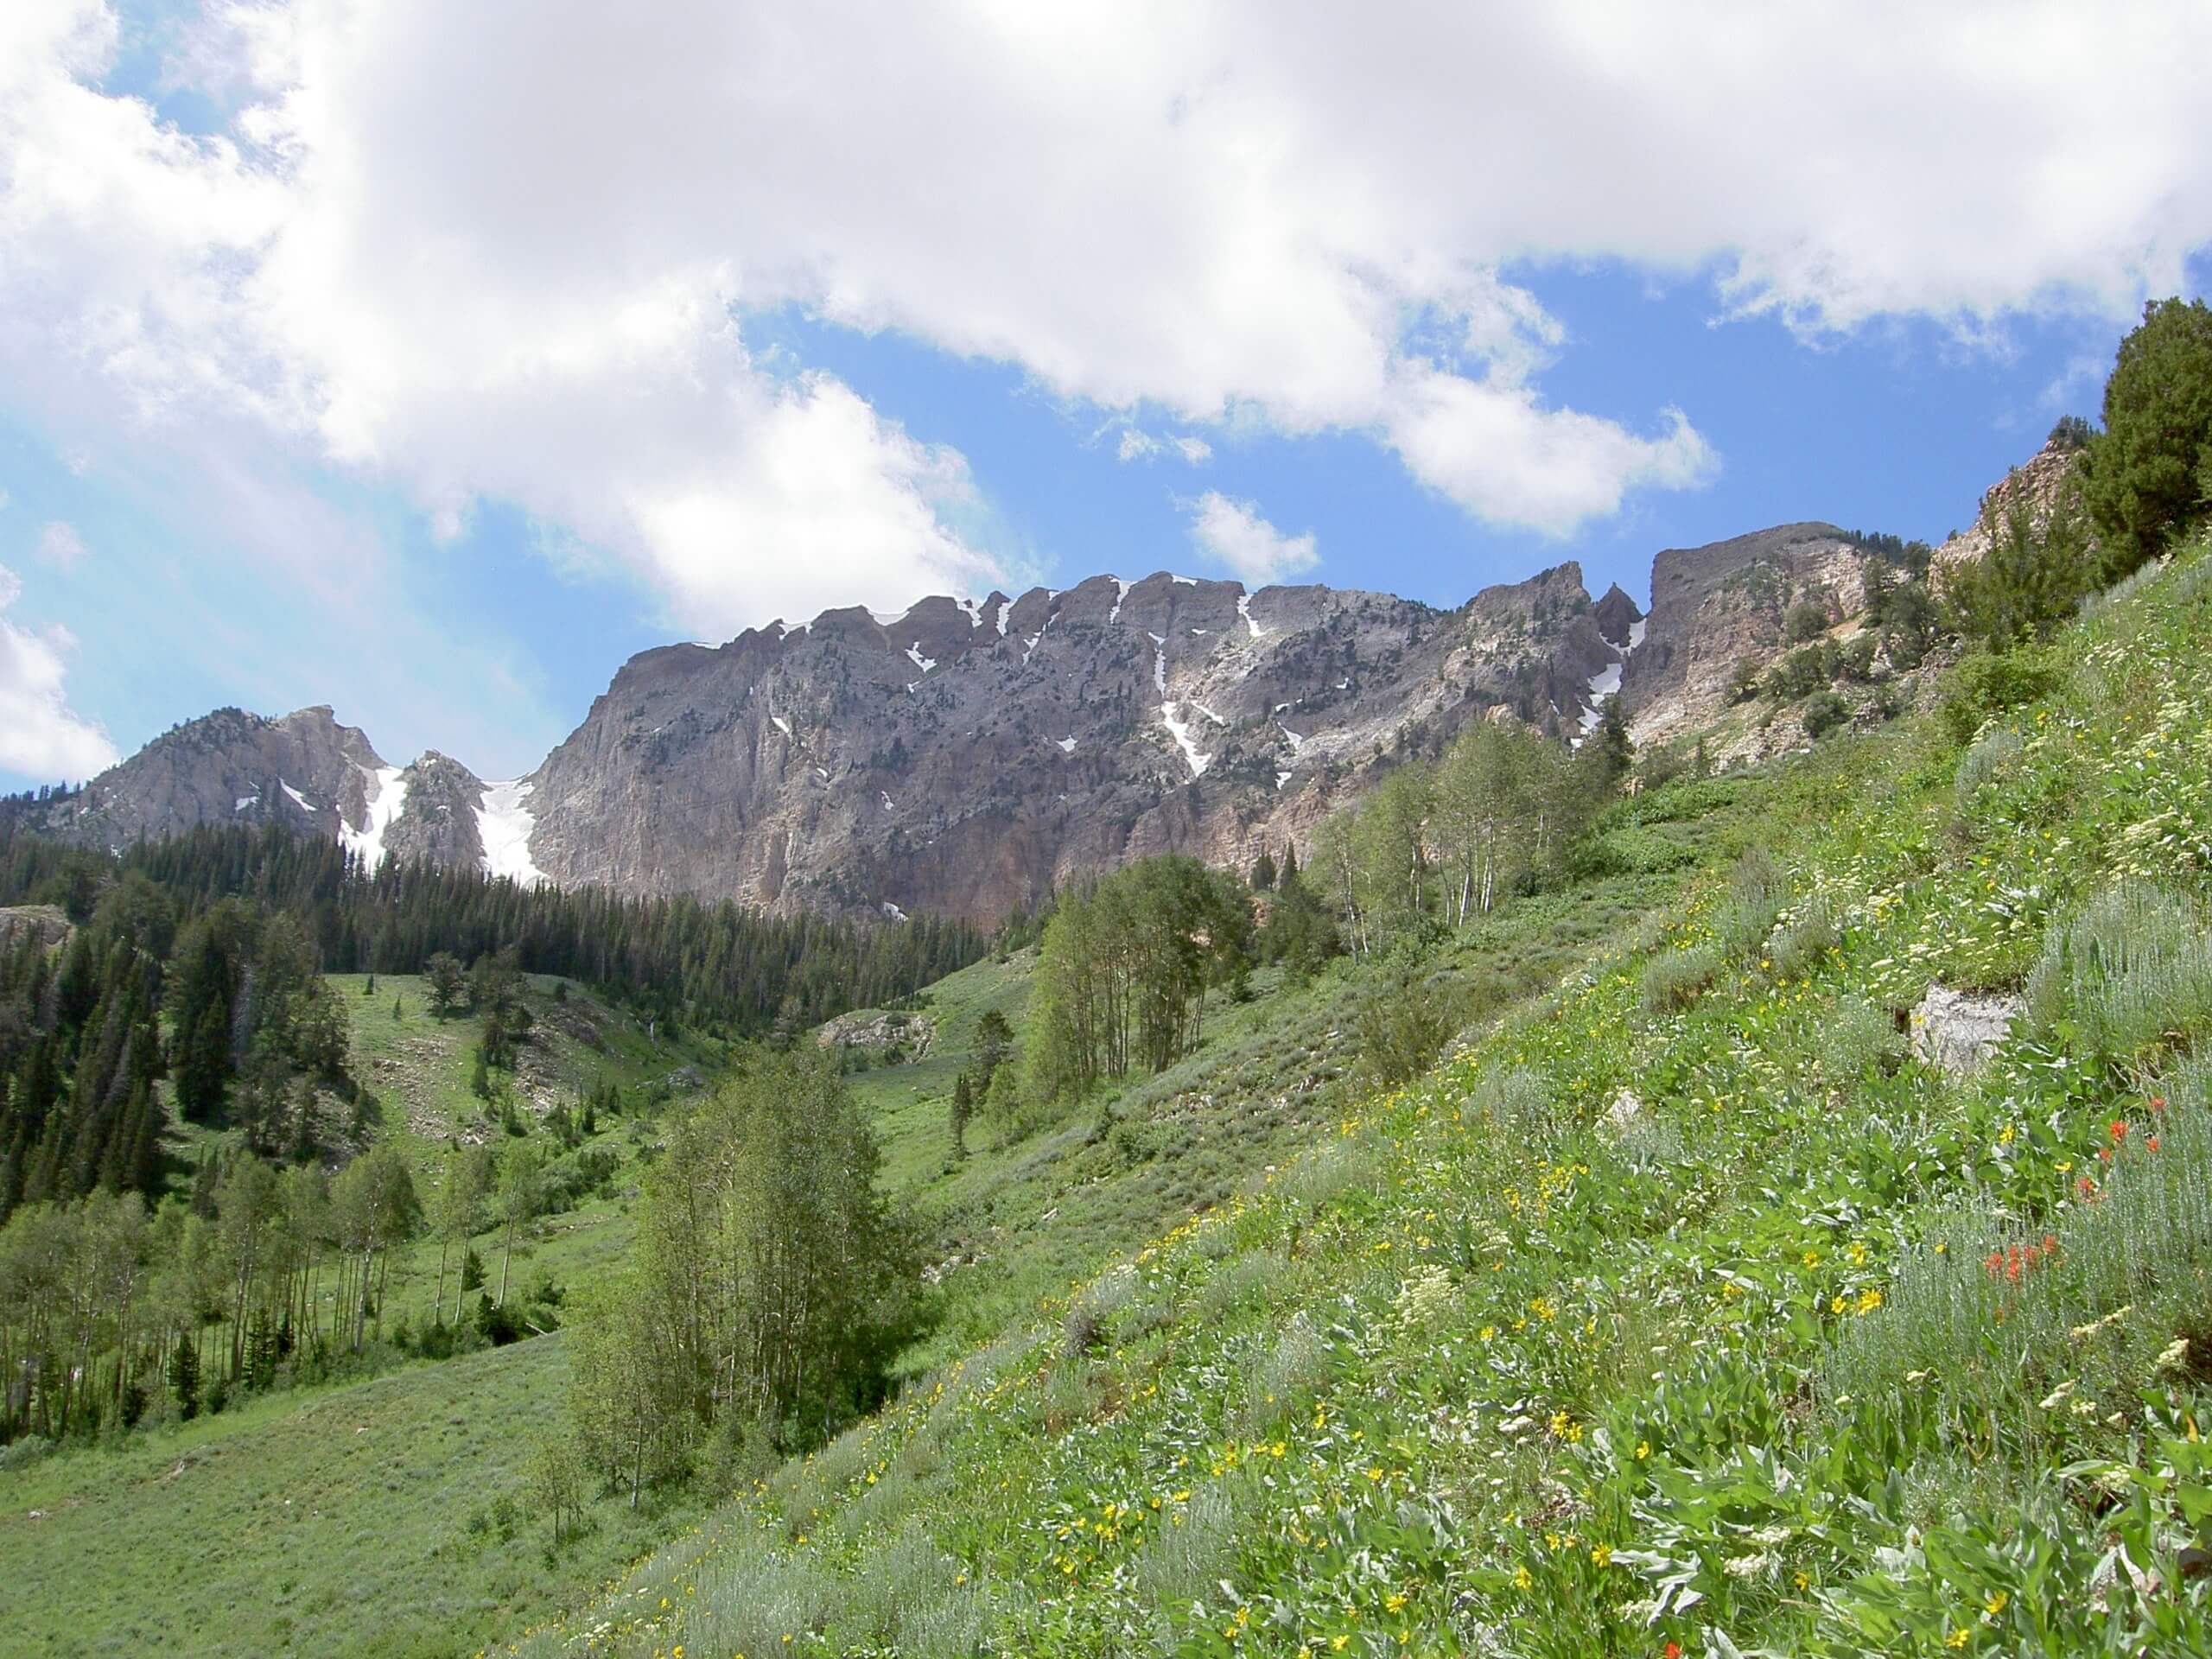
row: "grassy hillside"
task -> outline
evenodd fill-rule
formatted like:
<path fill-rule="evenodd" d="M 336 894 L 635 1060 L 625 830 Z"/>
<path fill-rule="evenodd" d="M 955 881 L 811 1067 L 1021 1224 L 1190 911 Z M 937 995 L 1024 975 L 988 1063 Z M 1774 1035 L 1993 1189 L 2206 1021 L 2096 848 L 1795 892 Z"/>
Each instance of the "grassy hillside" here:
<path fill-rule="evenodd" d="M 2212 690 L 2200 662 L 2212 625 L 2212 565 L 2201 545 L 2094 611 L 2055 646 L 1955 676 L 1957 709 L 1833 744 L 1736 798 L 1772 856 L 1701 874 L 1682 898 L 1610 933 L 1590 961 L 1415 1085 L 1340 1103 L 1302 1154 L 914 1384 L 892 1409 L 731 1504 L 561 1628 L 512 1637 L 522 1654 L 792 1652 L 1737 1654 L 2205 1652 L 2212 1497 L 2212 1108 L 2198 1044 L 2212 1027 Z M 1954 1077 L 1910 1057 L 1899 1024 L 1931 986 L 2031 992 L 2031 1007 L 1978 1074 Z M 1645 865 L 1667 863 L 1666 791 L 1616 834 Z"/>
<path fill-rule="evenodd" d="M 410 1369 L 347 1389 L 269 1397 L 239 1409 L 142 1437 L 120 1450 L 59 1454 L 6 1477 L 0 1519 L 0 1651 L 91 1656 L 138 1650 L 253 1656 L 283 1653 L 425 1656 L 463 1653 L 560 1588 L 620 1567 L 665 1519 L 646 1516 L 633 1526 L 619 1505 L 607 1505 L 601 1529 L 557 1556 L 548 1553 L 542 1529 L 513 1504 L 537 1437 L 563 1410 L 566 1363 L 559 1336 Z"/>
<path fill-rule="evenodd" d="M 659 1534 L 668 1518 L 604 1503 L 582 1540 L 550 1553 L 542 1518 L 524 1514 L 526 1467 L 542 1438 L 564 1421 L 567 1381 L 560 1337 L 404 1368 L 352 1386 L 274 1392 L 219 1414 L 0 1472 L 0 1652 L 105 1653 L 120 1635 L 183 1653 L 255 1655 L 289 1651 L 439 1656 L 467 1650 L 522 1609 L 542 1606 L 625 1563 Z M 515 1287 L 582 1285 L 621 1255 L 640 1161 L 658 1143 L 658 1097 L 700 1085 L 721 1057 L 710 1046 L 657 1039 L 632 1018 L 575 986 L 539 976 L 525 985 L 536 1026 L 515 1074 L 522 1114 L 530 1120 L 605 1080 L 634 1104 L 587 1143 L 619 1154 L 607 1191 L 524 1229 L 515 1249 Z M 374 1100 L 368 1129 L 408 1147 L 426 1198 L 448 1141 L 503 1138 L 469 1087 L 479 1022 L 464 1016 L 434 1020 L 415 977 L 380 976 L 372 998 L 361 976 L 332 976 L 350 1018 L 353 1064 Z M 388 1329 L 427 1324 L 437 1279 L 438 1245 L 425 1239 L 395 1259 L 385 1308 Z M 474 1241 L 496 1283 L 500 1236 L 493 1230 Z"/>

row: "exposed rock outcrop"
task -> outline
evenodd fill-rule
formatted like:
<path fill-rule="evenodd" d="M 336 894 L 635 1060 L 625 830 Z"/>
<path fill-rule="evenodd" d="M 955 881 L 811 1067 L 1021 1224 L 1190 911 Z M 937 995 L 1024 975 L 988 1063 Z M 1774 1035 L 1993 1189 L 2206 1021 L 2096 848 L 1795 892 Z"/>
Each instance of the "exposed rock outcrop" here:
<path fill-rule="evenodd" d="M 1726 708 L 1739 663 L 1764 666 L 1786 651 L 1785 618 L 1791 606 L 1808 600 L 1821 604 L 1832 619 L 1857 618 L 1865 609 L 1866 556 L 1830 524 L 1802 522 L 1693 549 L 1668 549 L 1654 563 L 1652 606 L 1643 645 L 1629 657 L 1620 693 L 1638 743 L 1662 743 L 1709 725 Z"/>
<path fill-rule="evenodd" d="M 1948 537 L 1935 551 L 1930 563 L 1930 577 L 1940 591 L 1962 566 L 1979 561 L 1989 551 L 1993 526 L 2001 526 L 2006 515 L 2017 507 L 2024 509 L 2032 529 L 2040 532 L 2049 523 L 2063 492 L 2073 483 L 2083 451 L 2053 441 L 1984 493 L 1972 524 Z"/>
<path fill-rule="evenodd" d="M 1980 996 L 1933 984 L 1910 1015 L 1910 1042 L 1916 1058 L 1955 1077 L 1979 1071 L 2005 1041 L 2023 1006 L 2018 997 L 2007 995 Z"/>

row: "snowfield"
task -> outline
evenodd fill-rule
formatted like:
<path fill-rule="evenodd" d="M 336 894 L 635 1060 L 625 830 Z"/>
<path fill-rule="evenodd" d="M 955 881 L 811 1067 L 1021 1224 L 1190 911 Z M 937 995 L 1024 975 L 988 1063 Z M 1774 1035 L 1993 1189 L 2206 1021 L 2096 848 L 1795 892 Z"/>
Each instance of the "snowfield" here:
<path fill-rule="evenodd" d="M 477 814 L 479 834 L 484 849 L 483 867 L 487 876 L 509 878 L 527 887 L 545 884 L 550 879 L 531 861 L 529 843 L 534 827 L 534 816 L 522 804 L 535 787 L 524 780 L 486 783 Z"/>
<path fill-rule="evenodd" d="M 365 870 L 373 874 L 385 858 L 385 834 L 402 811 L 409 791 L 403 767 L 389 766 L 378 770 L 361 769 L 365 782 L 365 823 L 358 830 L 345 824 L 341 817 L 338 838 L 347 851 L 358 856 Z"/>

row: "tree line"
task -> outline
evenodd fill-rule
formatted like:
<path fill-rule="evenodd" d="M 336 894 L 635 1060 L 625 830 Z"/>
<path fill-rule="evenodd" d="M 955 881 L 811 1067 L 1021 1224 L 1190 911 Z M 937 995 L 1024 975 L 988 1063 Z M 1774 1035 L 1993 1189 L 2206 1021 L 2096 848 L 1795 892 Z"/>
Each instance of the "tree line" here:
<path fill-rule="evenodd" d="M 920 915 L 899 925 L 804 914 L 779 918 L 686 896 L 632 899 L 596 888 L 528 887 L 477 871 L 388 860 L 372 875 L 339 843 L 296 836 L 282 827 L 206 826 L 111 855 L 67 846 L 0 823 L 0 904 L 54 903 L 81 922 L 118 877 L 137 872 L 169 895 L 184 923 L 228 898 L 294 916 L 324 972 L 417 973 L 439 952 L 468 963 L 509 950 L 521 971 L 577 978 L 650 1018 L 742 1035 L 812 1025 L 846 1009 L 894 1002 L 984 954 L 988 941 L 960 920 Z"/>

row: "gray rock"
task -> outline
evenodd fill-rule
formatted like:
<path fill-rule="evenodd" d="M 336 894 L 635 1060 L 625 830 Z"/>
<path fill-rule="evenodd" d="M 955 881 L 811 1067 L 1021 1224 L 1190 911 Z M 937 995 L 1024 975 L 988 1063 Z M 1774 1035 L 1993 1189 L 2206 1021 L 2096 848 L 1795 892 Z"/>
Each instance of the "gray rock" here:
<path fill-rule="evenodd" d="M 1980 1070 L 2005 1040 L 2023 1005 L 2019 997 L 2009 995 L 1980 996 L 1933 984 L 1910 1015 L 1911 1046 L 1915 1057 L 1954 1076 L 1967 1076 Z"/>
<path fill-rule="evenodd" d="M 1618 1093 L 1602 1115 L 1599 1121 L 1602 1126 L 1617 1135 L 1624 1134 L 1631 1128 L 1643 1115 L 1643 1106 L 1640 1100 L 1632 1091 L 1624 1089 Z"/>

